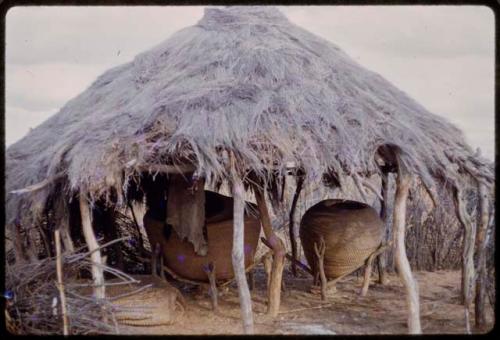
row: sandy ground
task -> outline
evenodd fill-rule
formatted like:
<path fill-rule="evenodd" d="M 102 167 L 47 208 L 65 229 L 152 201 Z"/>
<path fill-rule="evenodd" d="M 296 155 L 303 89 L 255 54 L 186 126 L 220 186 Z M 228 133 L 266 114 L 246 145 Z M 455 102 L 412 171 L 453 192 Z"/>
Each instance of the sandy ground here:
<path fill-rule="evenodd" d="M 255 272 L 255 287 L 251 293 L 253 306 L 255 334 L 405 334 L 407 330 L 406 323 L 406 305 L 403 287 L 396 275 L 389 275 L 389 284 L 380 285 L 373 282 L 365 298 L 358 295 L 362 285 L 362 276 L 351 275 L 337 284 L 335 291 L 329 291 L 327 301 L 321 301 L 320 296 L 310 293 L 311 277 L 304 275 L 294 278 L 287 269 L 284 274 L 286 287 L 282 297 L 280 312 L 277 318 L 271 318 L 266 315 L 265 273 L 260 265 Z M 173 325 L 165 326 L 135 327 L 123 326 L 120 330 L 126 334 L 194 334 L 201 335 L 224 334 L 242 334 L 242 328 L 236 284 L 232 284 L 227 291 L 221 293 L 219 299 L 219 309 L 216 313 L 212 311 L 210 300 L 206 292 L 199 292 L 191 286 L 177 283 L 187 301 L 187 309 Z M 465 334 L 464 309 L 459 303 L 460 271 L 438 271 L 436 272 L 415 272 L 419 284 L 421 308 L 421 320 L 424 333 L 437 334 Z M 492 330 L 494 313 L 487 302 L 488 329 L 480 331 L 472 329 L 474 333 Z M 471 314 L 471 321 L 475 317 Z"/>

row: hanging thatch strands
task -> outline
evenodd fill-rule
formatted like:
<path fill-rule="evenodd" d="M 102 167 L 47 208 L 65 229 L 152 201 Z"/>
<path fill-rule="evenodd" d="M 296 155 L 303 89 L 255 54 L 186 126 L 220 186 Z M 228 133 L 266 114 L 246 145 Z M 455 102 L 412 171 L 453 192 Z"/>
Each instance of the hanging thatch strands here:
<path fill-rule="evenodd" d="M 317 271 L 314 248 L 314 243 L 319 243 L 322 236 L 325 240 L 326 248 L 324 263 L 325 273 L 328 279 L 334 279 L 348 274 L 361 267 L 369 256 L 378 248 L 382 240 L 383 232 L 383 224 L 375 210 L 367 205 L 359 202 L 329 199 L 316 204 L 307 211 L 302 219 L 300 227 L 300 237 L 306 258 L 314 273 Z"/>

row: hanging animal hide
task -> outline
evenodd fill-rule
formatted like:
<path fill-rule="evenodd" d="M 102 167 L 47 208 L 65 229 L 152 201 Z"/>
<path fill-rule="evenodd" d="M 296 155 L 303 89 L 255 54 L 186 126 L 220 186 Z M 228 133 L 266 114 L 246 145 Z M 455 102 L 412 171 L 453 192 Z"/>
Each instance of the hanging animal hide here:
<path fill-rule="evenodd" d="M 167 204 L 167 224 L 171 225 L 177 233 L 181 239 L 186 239 L 192 243 L 196 254 L 203 256 L 207 255 L 208 247 L 207 242 L 204 236 L 205 222 L 205 202 L 204 179 L 200 178 L 192 182 L 179 175 L 170 176 Z"/>

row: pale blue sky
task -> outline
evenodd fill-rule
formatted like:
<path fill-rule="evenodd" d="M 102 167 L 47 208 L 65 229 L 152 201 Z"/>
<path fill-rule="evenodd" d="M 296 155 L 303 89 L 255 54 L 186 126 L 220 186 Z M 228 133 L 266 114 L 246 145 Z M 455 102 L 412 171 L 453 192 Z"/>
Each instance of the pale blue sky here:
<path fill-rule="evenodd" d="M 482 148 L 484 156 L 494 159 L 494 14 L 489 8 L 476 6 L 292 6 L 280 8 L 291 21 L 333 42 L 364 66 L 380 74 L 418 101 L 432 112 L 445 117 L 464 131 L 469 145 Z M 9 10 L 6 19 L 6 142 L 7 146 L 23 137 L 31 127 L 35 127 L 90 85 L 93 80 L 107 69 L 132 60 L 135 55 L 159 43 L 181 28 L 194 24 L 203 16 L 203 7 L 17 7 Z"/>

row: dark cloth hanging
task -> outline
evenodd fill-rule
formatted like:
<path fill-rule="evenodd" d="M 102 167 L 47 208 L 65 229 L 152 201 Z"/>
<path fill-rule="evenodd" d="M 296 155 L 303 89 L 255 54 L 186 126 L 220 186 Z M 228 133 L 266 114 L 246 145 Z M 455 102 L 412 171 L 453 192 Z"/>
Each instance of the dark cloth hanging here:
<path fill-rule="evenodd" d="M 208 246 L 203 232 L 205 228 L 205 202 L 204 179 L 200 178 L 194 181 L 189 180 L 180 175 L 174 175 L 170 177 L 167 204 L 167 218 L 166 222 L 172 226 L 177 233 L 180 239 L 188 238 L 186 239 L 192 243 L 196 254 L 203 256 L 207 255 Z"/>

